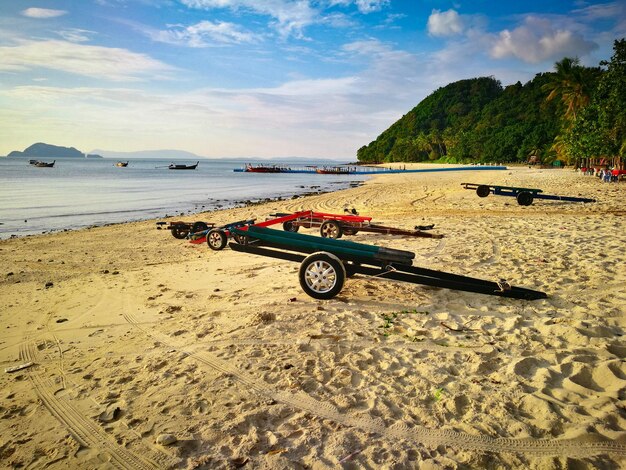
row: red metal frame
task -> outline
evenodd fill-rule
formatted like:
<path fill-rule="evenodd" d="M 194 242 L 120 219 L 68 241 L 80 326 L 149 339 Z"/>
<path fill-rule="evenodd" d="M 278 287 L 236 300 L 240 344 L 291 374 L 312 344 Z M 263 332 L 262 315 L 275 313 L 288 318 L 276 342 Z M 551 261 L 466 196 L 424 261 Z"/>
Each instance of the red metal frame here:
<path fill-rule="evenodd" d="M 418 230 L 407 230 L 375 224 L 371 223 L 372 218 L 363 216 L 348 214 L 334 214 L 311 211 L 304 211 L 297 213 L 283 216 L 278 219 L 271 219 L 269 225 L 291 221 L 295 226 L 307 228 L 318 227 L 327 221 L 335 221 L 340 222 L 346 235 L 352 235 L 358 231 L 405 236 L 411 236 L 429 238 L 442 238 L 444 235 L 433 234 Z M 349 233 L 349 230 L 354 233 Z"/>
<path fill-rule="evenodd" d="M 214 228 L 222 230 L 226 236 L 230 238 L 231 234 L 229 229 L 235 227 L 241 231 L 247 231 L 248 227 L 252 225 L 259 227 L 266 227 L 291 222 L 296 226 L 305 228 L 320 227 L 324 222 L 331 221 L 336 221 L 340 223 L 344 229 L 349 229 L 343 232 L 349 235 L 348 230 L 398 235 L 431 238 L 442 238 L 444 235 L 433 234 L 418 230 L 406 230 L 374 224 L 371 223 L 372 217 L 362 216 L 350 214 L 336 214 L 307 210 L 289 214 L 285 214 L 257 223 L 253 220 L 245 221 Z M 206 236 L 194 240 L 190 240 L 190 243 L 197 244 L 206 242 Z"/>

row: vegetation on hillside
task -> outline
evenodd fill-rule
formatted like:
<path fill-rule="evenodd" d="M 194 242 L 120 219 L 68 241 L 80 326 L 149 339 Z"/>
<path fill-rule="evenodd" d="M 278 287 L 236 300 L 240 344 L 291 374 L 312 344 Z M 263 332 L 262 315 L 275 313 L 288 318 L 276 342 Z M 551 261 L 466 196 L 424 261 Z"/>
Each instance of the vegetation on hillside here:
<path fill-rule="evenodd" d="M 593 68 L 581 66 L 577 58 L 566 58 L 555 64 L 555 71 L 536 75 L 534 79 L 523 85 L 519 82 L 503 88 L 498 80 L 492 77 L 483 77 L 455 82 L 437 90 L 386 130 L 374 141 L 358 150 L 358 158 L 361 162 L 428 161 L 451 162 L 526 162 L 533 154 L 546 163 L 557 159 L 572 163 L 584 157 L 626 155 L 626 40 L 622 39 L 614 42 L 614 54 L 611 60 Z"/>

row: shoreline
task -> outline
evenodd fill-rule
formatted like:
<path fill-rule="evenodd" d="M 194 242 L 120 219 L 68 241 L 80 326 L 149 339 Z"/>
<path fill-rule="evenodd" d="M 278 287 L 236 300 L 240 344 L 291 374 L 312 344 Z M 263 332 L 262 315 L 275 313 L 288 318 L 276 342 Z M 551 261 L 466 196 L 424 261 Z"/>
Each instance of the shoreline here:
<path fill-rule="evenodd" d="M 224 250 L 217 253 L 155 229 L 153 220 L 1 240 L 0 299 L 0 361 L 4 368 L 32 363 L 21 370 L 0 374 L 4 397 L 2 454 L 7 466 L 96 467 L 124 461 L 157 468 L 226 468 L 244 464 L 256 468 L 305 468 L 344 465 L 348 468 L 487 467 L 562 468 L 567 465 L 618 467 L 626 461 L 626 417 L 622 414 L 625 387 L 626 277 L 619 254 L 625 245 L 626 184 L 599 182 L 569 171 L 514 168 L 509 171 L 375 176 L 357 188 L 183 217 L 220 224 L 305 209 L 339 213 L 353 207 L 378 223 L 410 229 L 417 224 L 433 223 L 442 240 L 359 233 L 348 240 L 414 252 L 417 266 L 492 280 L 505 278 L 512 284 L 548 292 L 547 300 L 522 301 L 356 276 L 335 299 L 320 302 L 304 295 L 298 284 L 298 264 Z M 596 198 L 593 204 L 536 201 L 527 208 L 506 197 L 479 197 L 459 184 L 465 181 L 541 188 L 550 193 Z"/>
<path fill-rule="evenodd" d="M 288 201 L 302 197 L 320 195 L 336 191 L 353 188 L 362 185 L 364 181 L 339 181 L 331 183 L 347 187 L 334 189 L 311 191 L 314 189 L 323 187 L 320 185 L 297 185 L 300 190 L 286 196 L 266 197 L 255 199 L 236 200 L 229 203 L 222 204 L 220 199 L 215 200 L 215 209 L 209 210 L 204 209 L 206 204 L 195 203 L 196 208 L 181 212 L 177 215 L 166 214 L 161 217 L 146 216 L 118 222 L 111 222 L 73 226 L 69 228 L 59 229 L 52 229 L 38 233 L 28 233 L 23 235 L 17 234 L 11 234 L 7 237 L 0 233 L 0 241 L 19 238 L 74 231 L 134 222 L 138 222 L 179 217 L 190 217 L 194 215 L 206 213 L 209 214 L 215 212 L 252 206 L 256 206 L 267 203 L 284 201 Z M 130 209 L 121 212 L 135 212 Z"/>

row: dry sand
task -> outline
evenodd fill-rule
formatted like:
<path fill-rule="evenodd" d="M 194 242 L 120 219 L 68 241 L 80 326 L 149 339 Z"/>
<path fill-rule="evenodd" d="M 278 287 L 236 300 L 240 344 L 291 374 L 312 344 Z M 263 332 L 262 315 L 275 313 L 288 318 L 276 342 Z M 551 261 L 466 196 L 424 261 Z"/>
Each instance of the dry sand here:
<path fill-rule="evenodd" d="M 546 300 L 522 301 L 362 277 L 348 280 L 339 297 L 321 302 L 304 295 L 297 282 L 297 264 L 223 250 L 218 252 L 174 238 L 149 221 L 0 241 L 0 395 L 0 466 L 10 468 L 384 468 L 618 468 L 626 464 L 626 344 L 624 340 L 626 299 L 626 183 L 610 184 L 566 170 L 515 169 L 511 170 L 378 176 L 357 189 L 183 218 L 222 223 L 300 208 L 337 212 L 353 207 L 376 222 L 407 228 L 433 222 L 443 240 L 359 234 L 349 239 L 416 252 L 415 265 L 493 280 L 505 277 L 512 284 L 548 292 Z M 597 198 L 594 204 L 537 201 L 527 208 L 504 196 L 481 199 L 459 185 L 464 181 L 543 188 L 546 193 Z M 20 371 L 4 372 L 8 367 L 31 364 Z"/>

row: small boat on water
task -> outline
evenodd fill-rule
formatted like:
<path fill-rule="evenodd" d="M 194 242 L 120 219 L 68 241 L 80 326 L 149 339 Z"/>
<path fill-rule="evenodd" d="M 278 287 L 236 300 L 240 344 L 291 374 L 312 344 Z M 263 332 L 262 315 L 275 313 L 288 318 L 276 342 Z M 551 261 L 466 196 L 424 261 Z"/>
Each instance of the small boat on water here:
<path fill-rule="evenodd" d="M 192 165 L 187 165 L 177 164 L 171 163 L 168 167 L 168 169 L 173 170 L 192 170 L 196 169 L 199 163 L 199 160 L 196 164 Z"/>
<path fill-rule="evenodd" d="M 340 167 L 336 166 L 334 167 L 328 167 L 316 168 L 316 173 L 321 174 L 337 174 L 344 175 L 356 173 L 353 171 L 351 171 L 349 167 Z"/>
<path fill-rule="evenodd" d="M 265 165 L 261 164 L 257 165 L 247 164 L 244 170 L 245 172 L 264 173 L 277 173 L 287 172 L 291 169 L 287 167 L 283 167 L 275 165 Z"/>
<path fill-rule="evenodd" d="M 117 167 L 127 167 L 129 163 L 129 161 L 123 162 L 122 161 L 118 161 L 115 165 Z"/>
<path fill-rule="evenodd" d="M 55 161 L 48 163 L 49 162 L 38 161 L 33 162 L 35 163 L 30 163 L 33 165 L 37 167 L 46 167 L 50 168 L 54 167 L 55 162 L 57 160 L 53 160 Z"/>

